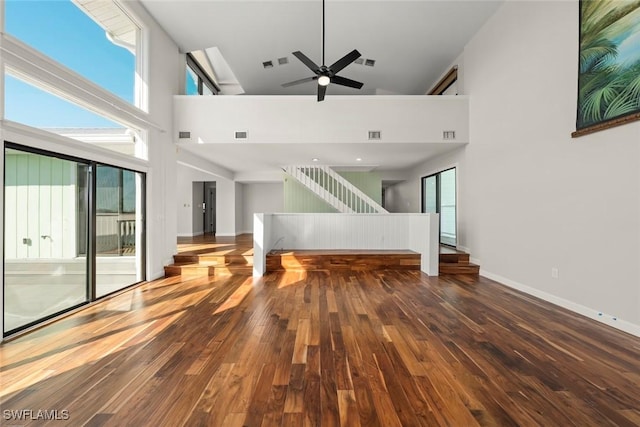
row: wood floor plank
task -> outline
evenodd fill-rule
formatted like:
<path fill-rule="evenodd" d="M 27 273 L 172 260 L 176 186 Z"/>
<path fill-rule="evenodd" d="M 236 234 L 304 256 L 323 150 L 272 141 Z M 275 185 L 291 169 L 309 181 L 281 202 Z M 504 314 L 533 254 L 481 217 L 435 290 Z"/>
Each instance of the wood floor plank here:
<path fill-rule="evenodd" d="M 640 340 L 484 278 L 430 277 L 413 270 L 341 270 L 274 272 L 257 281 L 246 274 L 187 279 L 175 277 L 145 284 L 62 319 L 33 333 L 0 345 L 0 405 L 3 410 L 37 409 L 69 411 L 71 425 L 272 426 L 507 426 L 511 425 L 640 426 Z M 211 249 L 204 239 L 193 239 L 194 246 L 180 244 L 185 256 L 205 256 Z M 214 249 L 230 256 L 244 256 L 241 248 L 234 248 L 234 238 L 222 239 Z"/>

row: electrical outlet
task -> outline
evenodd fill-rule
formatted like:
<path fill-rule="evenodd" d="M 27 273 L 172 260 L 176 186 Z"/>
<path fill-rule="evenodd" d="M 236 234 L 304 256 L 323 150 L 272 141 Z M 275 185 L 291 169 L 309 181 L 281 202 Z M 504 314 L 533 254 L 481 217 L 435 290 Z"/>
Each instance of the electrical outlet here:
<path fill-rule="evenodd" d="M 559 269 L 556 267 L 552 267 L 551 272 L 551 277 L 555 279 L 558 279 L 559 277 Z"/>

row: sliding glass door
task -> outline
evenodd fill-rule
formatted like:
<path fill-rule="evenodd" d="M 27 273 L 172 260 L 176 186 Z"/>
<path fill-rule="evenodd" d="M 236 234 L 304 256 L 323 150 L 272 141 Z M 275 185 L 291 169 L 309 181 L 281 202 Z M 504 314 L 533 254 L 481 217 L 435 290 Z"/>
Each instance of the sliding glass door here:
<path fill-rule="evenodd" d="M 440 213 L 440 243 L 452 246 L 457 246 L 456 211 L 456 169 L 452 168 L 423 178 L 422 179 L 422 212 L 427 213 Z"/>
<path fill-rule="evenodd" d="M 5 144 L 4 229 L 4 334 L 8 335 L 96 299 L 144 280 L 144 199 L 145 175 L 138 172 L 40 151 L 12 144 Z"/>
<path fill-rule="evenodd" d="M 142 263 L 141 250 L 143 214 L 141 200 L 141 194 L 144 187 L 144 174 L 111 166 L 98 164 L 96 168 L 96 236 L 95 240 L 96 254 L 96 296 L 100 297 L 119 290 L 131 284 L 142 280 Z"/>
<path fill-rule="evenodd" d="M 18 330 L 87 302 L 90 296 L 88 287 L 89 267 L 87 260 L 81 253 L 87 246 L 89 240 L 87 211 L 88 197 L 89 163 L 39 153 L 5 148 L 4 227 L 4 332 Z"/>

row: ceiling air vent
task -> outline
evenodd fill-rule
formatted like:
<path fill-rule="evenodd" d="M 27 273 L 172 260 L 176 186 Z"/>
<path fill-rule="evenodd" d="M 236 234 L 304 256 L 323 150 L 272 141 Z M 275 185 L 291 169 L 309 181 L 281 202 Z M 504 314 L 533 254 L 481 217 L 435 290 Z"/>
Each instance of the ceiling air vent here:
<path fill-rule="evenodd" d="M 354 63 L 361 65 L 364 63 L 364 59 L 363 58 L 359 58 L 355 60 Z"/>
<path fill-rule="evenodd" d="M 284 65 L 289 63 L 288 58 L 286 57 L 280 57 L 282 58 L 278 58 L 278 64 L 280 65 Z"/>
<path fill-rule="evenodd" d="M 266 69 L 273 68 L 273 62 L 270 60 L 262 63 L 263 67 L 264 68 Z"/>
<path fill-rule="evenodd" d="M 381 131 L 369 131 L 368 134 L 368 139 L 371 140 L 380 140 L 381 138 Z"/>
<path fill-rule="evenodd" d="M 179 131 L 179 139 L 190 139 L 190 132 L 186 131 Z"/>
<path fill-rule="evenodd" d="M 235 139 L 247 139 L 247 132 L 245 131 L 236 131 L 235 134 Z"/>
<path fill-rule="evenodd" d="M 453 140 L 456 138 L 455 135 L 455 131 L 443 131 L 443 139 L 446 140 Z"/>
<path fill-rule="evenodd" d="M 375 64 L 375 60 L 371 59 L 366 59 L 364 63 L 367 66 L 373 67 Z"/>

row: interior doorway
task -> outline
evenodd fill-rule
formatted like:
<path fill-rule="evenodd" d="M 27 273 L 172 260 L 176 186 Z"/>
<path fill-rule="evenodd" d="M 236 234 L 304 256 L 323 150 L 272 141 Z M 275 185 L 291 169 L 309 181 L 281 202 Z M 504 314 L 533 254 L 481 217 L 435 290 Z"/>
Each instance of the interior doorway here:
<path fill-rule="evenodd" d="M 199 235 L 215 235 L 216 231 L 216 181 L 198 181 L 193 183 L 192 206 L 193 206 L 192 227 L 192 233 L 194 236 Z"/>
<path fill-rule="evenodd" d="M 204 185 L 205 196 L 204 223 L 203 229 L 205 234 L 215 235 L 216 231 L 216 182 L 205 182 Z"/>

